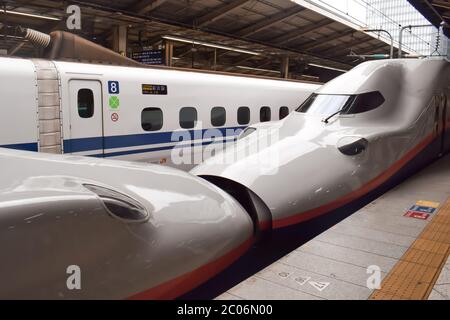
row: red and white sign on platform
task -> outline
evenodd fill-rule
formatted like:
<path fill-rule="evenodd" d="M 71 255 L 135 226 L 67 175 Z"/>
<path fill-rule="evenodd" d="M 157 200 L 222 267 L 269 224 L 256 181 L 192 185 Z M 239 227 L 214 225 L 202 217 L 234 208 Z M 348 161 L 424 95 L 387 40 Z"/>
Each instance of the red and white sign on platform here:
<path fill-rule="evenodd" d="M 405 217 L 409 217 L 423 220 L 427 220 L 430 215 L 426 213 L 413 211 L 409 211 L 404 214 Z"/>
<path fill-rule="evenodd" d="M 424 220 L 426 220 L 431 216 L 429 215 L 435 213 L 437 209 L 438 209 L 440 204 L 439 202 L 429 201 L 420 200 L 415 203 L 404 215 L 405 217 L 409 217 Z"/>

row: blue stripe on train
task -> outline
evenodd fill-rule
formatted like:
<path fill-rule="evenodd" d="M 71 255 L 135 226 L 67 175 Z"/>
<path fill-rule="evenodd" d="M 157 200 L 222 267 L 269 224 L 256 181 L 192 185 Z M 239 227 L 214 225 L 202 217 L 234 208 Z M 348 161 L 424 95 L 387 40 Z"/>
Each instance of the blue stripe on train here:
<path fill-rule="evenodd" d="M 92 138 L 82 138 L 78 139 L 64 140 L 64 147 L 65 153 L 70 153 L 103 149 L 103 137 L 94 137 Z M 148 143 L 155 137 L 150 137 L 150 139 L 144 139 L 147 137 L 140 137 L 136 140 L 131 136 L 116 136 L 114 137 L 105 137 L 106 141 L 110 140 L 110 148 L 114 148 L 134 146 L 154 144 L 170 142 L 174 142 L 178 143 L 180 141 L 165 140 L 161 139 Z M 111 157 L 125 155 L 159 151 L 192 146 L 205 145 L 212 143 L 220 143 L 228 140 L 223 140 L 213 142 L 209 141 L 197 143 L 179 144 L 150 148 L 129 150 L 125 151 L 113 152 L 102 154 L 95 154 L 89 156 L 100 157 L 104 156 L 107 157 Z M 38 150 L 38 143 L 24 143 L 20 144 L 0 145 L 0 147 L 37 152 Z M 195 137 L 194 133 L 190 131 L 190 138 Z M 232 137 L 238 134 L 229 135 L 226 137 Z M 197 134 L 201 133 L 202 130 L 198 130 Z M 171 131 L 165 134 L 171 135 Z M 124 144 L 129 141 L 129 145 Z M 141 135 L 132 135 L 136 137 Z M 193 141 L 191 140 L 182 140 L 185 141 Z M 239 127 L 235 129 L 242 129 Z"/>
<path fill-rule="evenodd" d="M 204 137 L 206 131 L 213 130 L 211 129 L 204 129 L 202 130 L 192 130 L 168 132 L 154 133 L 113 136 L 99 137 L 72 139 L 64 140 L 64 153 L 70 153 L 88 151 L 93 150 L 121 148 L 128 147 L 176 142 L 180 142 L 171 138 L 175 137 L 185 137 L 184 135 L 189 134 L 189 139 L 184 139 L 180 141 L 185 141 L 201 139 Z M 218 128 L 213 128 L 223 136 L 233 136 L 237 135 L 237 130 L 244 130 L 245 126 L 240 127 Z M 165 150 L 166 149 L 153 148 L 159 150 L 152 150 L 155 151 Z M 163 148 L 169 149 L 173 147 L 160 147 Z"/>
<path fill-rule="evenodd" d="M 24 143 L 16 144 L 0 145 L 0 147 L 12 149 L 22 150 L 29 151 L 33 151 L 37 152 L 38 150 L 38 145 L 35 141 L 35 143 Z"/>
<path fill-rule="evenodd" d="M 63 143 L 64 153 L 69 153 L 86 151 L 103 149 L 103 137 L 93 137 L 89 138 L 85 138 L 73 139 L 64 140 Z"/>
<path fill-rule="evenodd" d="M 103 140 L 105 140 L 105 150 L 110 149 L 163 143 L 176 142 L 178 141 L 172 141 L 172 134 L 175 132 L 164 132 L 160 133 L 140 134 L 131 135 L 111 136 L 105 138 L 101 137 L 84 138 L 64 140 L 64 149 L 65 153 L 69 153 L 103 149 Z M 104 156 L 109 157 L 140 153 L 153 152 L 171 149 L 175 147 L 174 145 L 150 148 L 149 148 L 107 153 L 103 154 L 96 154 L 91 156 L 101 157 Z M 38 145 L 35 141 L 34 143 L 26 143 L 2 145 L 0 147 L 30 151 L 38 151 Z M 190 133 L 189 134 L 191 138 L 196 138 L 196 134 L 202 137 L 207 129 L 201 130 L 191 130 L 176 132 L 182 134 Z M 218 128 L 218 129 L 225 137 L 228 130 L 235 130 L 244 129 L 245 125 L 240 127 Z M 186 147 L 193 144 L 179 145 L 178 147 Z M 202 142 L 203 146 L 211 142 Z M 445 129 L 450 133 L 450 127 Z M 227 136 L 234 136 L 238 134 L 235 134 Z"/>
<path fill-rule="evenodd" d="M 152 148 L 138 149 L 128 150 L 126 151 L 114 152 L 102 154 L 96 154 L 91 156 L 98 157 L 111 157 L 142 153 L 162 151 L 164 150 L 168 150 L 178 148 L 193 147 L 202 145 L 202 146 L 210 144 L 221 143 L 225 143 L 230 142 L 235 140 L 233 139 L 224 139 L 226 140 L 214 141 L 209 141 L 194 143 L 184 144 L 180 144 Z"/>

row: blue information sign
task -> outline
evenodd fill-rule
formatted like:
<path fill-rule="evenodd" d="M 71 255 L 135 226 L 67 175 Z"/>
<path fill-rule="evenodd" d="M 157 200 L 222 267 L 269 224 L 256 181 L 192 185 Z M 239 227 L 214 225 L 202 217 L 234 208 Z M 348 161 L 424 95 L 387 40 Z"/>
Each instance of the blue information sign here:
<path fill-rule="evenodd" d="M 160 65 L 164 63 L 163 55 L 163 51 L 161 50 L 144 50 L 137 52 L 133 52 L 132 57 L 135 60 L 141 63 L 151 65 Z"/>
<path fill-rule="evenodd" d="M 410 211 L 412 211 L 426 213 L 431 214 L 435 212 L 436 208 L 424 206 L 414 205 L 410 208 Z"/>

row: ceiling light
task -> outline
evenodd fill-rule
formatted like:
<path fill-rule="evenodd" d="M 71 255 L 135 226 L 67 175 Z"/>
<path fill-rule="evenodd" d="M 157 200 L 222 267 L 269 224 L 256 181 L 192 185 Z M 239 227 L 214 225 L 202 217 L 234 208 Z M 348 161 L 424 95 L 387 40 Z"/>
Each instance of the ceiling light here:
<path fill-rule="evenodd" d="M 310 63 L 307 65 L 311 66 L 321 68 L 337 71 L 341 72 L 345 72 L 344 73 L 348 71 L 348 70 L 341 69 L 327 66 L 316 64 Z"/>
<path fill-rule="evenodd" d="M 178 42 L 188 43 L 190 44 L 203 46 L 232 51 L 242 53 L 253 55 L 259 55 L 261 54 L 253 51 L 251 51 L 237 48 L 233 47 L 224 46 L 212 43 L 194 40 L 183 38 L 171 36 L 164 36 L 161 38 L 168 40 L 170 40 Z"/>
<path fill-rule="evenodd" d="M 8 14 L 17 15 L 23 16 L 36 18 L 49 20 L 60 21 L 61 19 L 59 18 L 41 15 L 14 11 L 0 9 L 0 13 Z"/>
<path fill-rule="evenodd" d="M 267 69 L 256 68 L 244 66 L 236 66 L 236 68 L 248 70 L 254 71 L 265 72 L 275 73 L 280 74 L 280 71 L 271 70 Z"/>

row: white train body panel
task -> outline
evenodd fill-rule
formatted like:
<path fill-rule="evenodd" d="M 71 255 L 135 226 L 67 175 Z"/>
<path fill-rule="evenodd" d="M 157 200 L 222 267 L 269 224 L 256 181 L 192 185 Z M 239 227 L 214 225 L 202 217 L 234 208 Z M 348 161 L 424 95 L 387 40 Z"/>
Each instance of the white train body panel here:
<path fill-rule="evenodd" d="M 293 112 L 285 119 L 278 122 L 253 125 L 256 131 L 238 141 L 235 146 L 197 166 L 191 172 L 214 182 L 221 178 L 246 187 L 257 195 L 269 208 L 274 228 L 285 227 L 337 209 L 358 199 L 380 186 L 413 163 L 434 158 L 450 149 L 450 62 L 442 59 L 377 61 L 362 64 L 351 71 L 326 84 L 314 93 L 326 99 L 333 97 L 353 96 L 358 97 L 375 92 L 381 93 L 385 100 L 371 110 L 359 113 L 335 115 L 325 124 L 324 119 L 337 110 L 322 114 L 311 114 L 307 112 Z M 362 148 L 358 153 L 346 155 L 341 149 Z M 264 141 L 263 145 L 252 152 L 243 152 Z M 223 160 L 234 155 L 239 159 L 231 163 Z"/>
<path fill-rule="evenodd" d="M 1 58 L 0 65 L 2 83 L 1 127 L 0 146 L 17 144 L 16 148 L 54 153 L 67 153 L 160 163 L 167 161 L 170 165 L 170 153 L 177 141 L 173 141 L 172 134 L 175 130 L 186 135 L 190 132 L 192 141 L 185 141 L 181 146 L 190 146 L 192 142 L 201 147 L 209 139 L 202 137 L 205 129 L 216 129 L 229 135 L 224 140 L 232 141 L 247 124 L 241 126 L 237 120 L 237 109 L 241 106 L 249 106 L 251 115 L 249 124 L 260 122 L 260 107 L 271 106 L 272 120 L 277 120 L 280 106 L 287 106 L 291 111 L 301 104 L 318 85 L 295 82 L 235 76 L 150 68 L 139 68 L 39 60 L 28 60 Z M 141 113 L 144 108 L 160 108 L 163 113 L 163 127 L 156 131 L 144 131 L 141 122 Z M 77 109 L 77 94 L 80 89 L 91 89 L 94 97 L 94 114 L 88 118 L 81 118 Z M 182 107 L 195 107 L 198 114 L 198 120 L 194 128 L 182 129 L 179 122 L 179 112 Z M 211 108 L 218 106 L 226 108 L 226 123 L 218 128 L 211 125 Z M 143 84 L 165 86 L 168 94 L 143 94 Z M 111 107 L 109 101 L 113 96 L 119 98 L 118 108 Z M 111 82 L 118 86 L 118 91 L 112 91 Z M 21 148 L 20 143 L 27 143 L 28 148 Z"/>
<path fill-rule="evenodd" d="M 0 76 L 1 80 L 0 85 L 1 108 L 0 127 L 0 145 L 16 145 L 25 149 L 34 147 L 30 144 L 36 144 L 38 139 L 37 110 L 38 103 L 37 99 L 36 78 L 32 61 L 19 59 L 0 58 Z"/>

